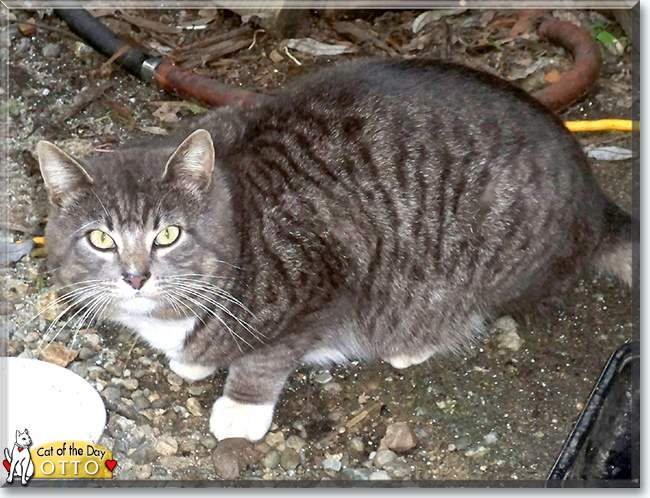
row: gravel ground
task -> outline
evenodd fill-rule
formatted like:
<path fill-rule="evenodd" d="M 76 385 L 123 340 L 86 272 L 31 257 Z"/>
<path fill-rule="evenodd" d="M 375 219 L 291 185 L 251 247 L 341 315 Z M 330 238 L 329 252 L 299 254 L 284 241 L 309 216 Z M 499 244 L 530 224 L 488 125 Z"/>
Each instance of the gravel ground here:
<path fill-rule="evenodd" d="M 225 372 L 203 382 L 187 383 L 169 370 L 166 360 L 130 334 L 114 326 L 93 324 L 74 333 L 75 327 L 63 329 L 43 355 L 50 361 L 60 362 L 89 381 L 102 394 L 109 419 L 100 444 L 110 449 L 118 463 L 113 478 L 120 480 L 204 480 L 227 479 L 262 480 L 544 480 L 610 353 L 634 337 L 639 323 L 633 318 L 631 293 L 612 279 L 589 275 L 565 298 L 562 307 L 523 317 L 503 317 L 492 324 L 488 335 L 459 356 L 438 358 L 400 372 L 385 364 L 357 364 L 320 371 L 301 368 L 292 375 L 277 409 L 275 421 L 265 439 L 254 445 L 241 440 L 216 441 L 208 429 L 209 409 L 222 390 Z M 11 11 L 18 20 L 34 19 L 42 24 L 31 37 L 22 36 L 15 23 L 3 20 L 0 59 L 9 60 L 8 88 L 3 88 L 3 113 L 9 115 L 9 151 L 1 174 L 6 180 L 2 237 L 18 240 L 41 234 L 46 217 L 46 198 L 33 153 L 36 142 L 45 138 L 82 157 L 101 144 L 109 147 L 176 127 L 176 120 L 189 118 L 194 108 L 162 106 L 178 100 L 113 68 L 73 37 L 46 27 L 67 31 L 63 22 L 43 12 Z M 0 268 L 4 296 L 0 345 L 7 356 L 39 357 L 39 342 L 59 311 L 56 307 L 27 322 L 56 298 L 47 273 L 42 249 Z M 262 90 L 275 88 L 311 69 L 346 58 L 382 54 L 375 44 L 359 44 L 356 54 L 334 57 L 314 57 L 295 53 L 302 66 L 281 55 L 269 57 L 281 39 L 263 35 L 250 50 L 244 49 L 223 62 L 196 69 L 231 83 Z M 445 47 L 453 58 L 506 75 L 526 67 L 541 53 L 534 33 L 522 42 L 505 42 L 499 50 L 481 53 L 482 26 L 504 14 L 497 11 L 469 11 L 447 19 L 448 27 L 462 27 L 463 42 L 454 42 Z M 621 53 L 606 52 L 601 79 L 586 98 L 561 114 L 566 120 L 629 116 L 632 101 L 630 48 Z M 631 209 L 632 161 L 592 163 L 605 191 L 625 208 Z M 410 25 L 419 12 L 384 12 L 362 20 L 379 33 L 389 28 L 404 37 L 402 46 L 413 41 L 414 34 L 400 26 Z M 111 83 L 104 95 L 70 118 L 62 120 L 81 90 L 98 82 Z M 585 146 L 612 145 L 631 148 L 630 134 L 606 132 L 578 136 Z M 313 16 L 301 28 L 303 35 L 329 41 L 332 31 L 327 21 Z M 599 20 L 619 37 L 620 29 L 592 12 L 556 12 L 588 28 Z M 409 55 L 436 55 L 436 24 L 424 32 L 430 38 L 414 46 Z M 565 70 L 571 62 L 559 48 L 545 45 L 542 50 L 553 66 Z M 182 15 L 179 11 L 140 11 L 138 15 L 163 23 Z M 239 27 L 239 17 L 218 13 L 220 31 Z M 532 88 L 548 72 L 549 66 L 519 82 Z M 104 18 L 118 33 L 130 28 L 118 16 Z"/>

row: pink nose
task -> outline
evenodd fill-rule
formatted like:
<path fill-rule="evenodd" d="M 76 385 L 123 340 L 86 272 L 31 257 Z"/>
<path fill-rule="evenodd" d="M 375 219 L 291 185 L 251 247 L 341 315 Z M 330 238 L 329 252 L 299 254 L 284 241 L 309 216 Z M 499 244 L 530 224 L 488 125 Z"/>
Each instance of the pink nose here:
<path fill-rule="evenodd" d="M 137 290 L 141 289 L 144 284 L 150 276 L 150 274 L 141 275 L 125 274 L 123 277 L 124 281 L 130 285 Z"/>

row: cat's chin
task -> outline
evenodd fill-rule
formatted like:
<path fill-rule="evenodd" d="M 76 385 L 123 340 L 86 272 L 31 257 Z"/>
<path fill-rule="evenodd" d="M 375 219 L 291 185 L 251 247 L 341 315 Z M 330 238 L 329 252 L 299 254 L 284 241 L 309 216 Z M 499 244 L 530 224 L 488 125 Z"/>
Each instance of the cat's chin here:
<path fill-rule="evenodd" d="M 149 315 L 159 307 L 159 301 L 145 296 L 134 295 L 134 296 L 127 299 L 124 299 L 118 303 L 119 310 L 126 313 L 134 315 Z"/>

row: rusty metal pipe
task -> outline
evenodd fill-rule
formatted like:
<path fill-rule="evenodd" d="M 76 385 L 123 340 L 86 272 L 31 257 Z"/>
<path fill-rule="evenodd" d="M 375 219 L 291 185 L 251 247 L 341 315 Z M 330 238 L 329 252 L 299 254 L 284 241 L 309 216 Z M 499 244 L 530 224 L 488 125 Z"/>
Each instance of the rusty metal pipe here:
<path fill-rule="evenodd" d="M 538 29 L 538 33 L 541 38 L 564 47 L 573 55 L 574 65 L 560 80 L 545 88 L 532 94 L 538 100 L 548 108 L 554 111 L 562 110 L 586 94 L 598 78 L 601 65 L 601 58 L 599 46 L 588 33 L 572 24 L 567 22 L 551 19 L 542 23 Z"/>

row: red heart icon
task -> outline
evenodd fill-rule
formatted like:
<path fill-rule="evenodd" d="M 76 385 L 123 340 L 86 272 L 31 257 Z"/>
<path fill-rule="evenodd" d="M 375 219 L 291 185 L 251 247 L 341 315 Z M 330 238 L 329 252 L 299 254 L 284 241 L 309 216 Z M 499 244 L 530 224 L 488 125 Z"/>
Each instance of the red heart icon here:
<path fill-rule="evenodd" d="M 112 472 L 115 467 L 117 463 L 115 460 L 107 460 L 105 463 L 108 469 Z"/>
<path fill-rule="evenodd" d="M 10 470 L 10 465 L 8 461 L 4 459 L 3 464 L 7 471 L 8 473 Z"/>

